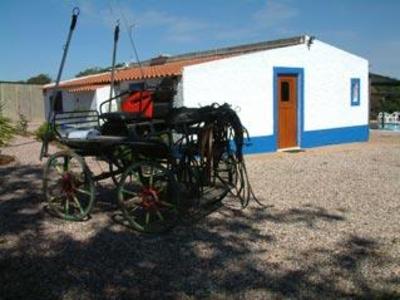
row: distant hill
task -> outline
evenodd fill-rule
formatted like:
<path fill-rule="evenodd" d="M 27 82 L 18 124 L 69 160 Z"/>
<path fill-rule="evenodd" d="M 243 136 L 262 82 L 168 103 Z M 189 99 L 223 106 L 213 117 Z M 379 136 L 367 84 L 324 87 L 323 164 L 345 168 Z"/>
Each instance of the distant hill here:
<path fill-rule="evenodd" d="M 371 90 L 370 107 L 370 115 L 371 119 L 375 119 L 379 112 L 383 111 L 391 113 L 394 111 L 400 111 L 400 80 L 386 76 L 370 73 L 369 77 L 370 77 Z"/>
<path fill-rule="evenodd" d="M 372 85 L 392 85 L 392 84 L 396 85 L 400 84 L 400 80 L 386 76 L 381 75 L 373 73 L 371 73 L 369 74 L 370 80 Z"/>

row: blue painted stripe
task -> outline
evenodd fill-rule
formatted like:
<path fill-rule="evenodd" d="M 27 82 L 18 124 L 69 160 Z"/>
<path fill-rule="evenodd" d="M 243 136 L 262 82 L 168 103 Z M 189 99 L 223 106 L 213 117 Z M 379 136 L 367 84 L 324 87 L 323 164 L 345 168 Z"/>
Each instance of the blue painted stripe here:
<path fill-rule="evenodd" d="M 368 141 L 369 135 L 369 129 L 367 125 L 363 126 L 359 126 L 340 128 L 320 130 L 310 131 L 304 131 L 302 139 L 302 147 L 306 148 L 334 144 Z"/>
<path fill-rule="evenodd" d="M 336 144 L 368 141 L 369 135 L 369 129 L 367 125 L 363 126 L 359 126 L 340 128 L 320 130 L 308 131 L 303 132 L 302 139 L 302 148 L 308 148 Z M 272 135 L 268 136 L 260 136 L 252 137 L 248 143 L 245 146 L 243 150 L 244 154 L 250 154 L 270 152 L 275 152 L 277 149 L 275 136 Z"/>
<path fill-rule="evenodd" d="M 244 154 L 260 153 L 267 152 L 273 152 L 277 150 L 276 145 L 276 141 L 275 137 L 272 135 L 270 136 L 262 136 L 252 137 L 248 140 L 245 141 L 245 145 L 243 151 Z"/>

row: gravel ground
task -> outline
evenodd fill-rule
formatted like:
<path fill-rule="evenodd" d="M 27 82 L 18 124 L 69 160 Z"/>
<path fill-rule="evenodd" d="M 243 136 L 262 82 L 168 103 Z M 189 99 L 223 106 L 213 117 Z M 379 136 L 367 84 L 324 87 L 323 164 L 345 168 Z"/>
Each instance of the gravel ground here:
<path fill-rule="evenodd" d="M 218 298 L 262 299 L 269 298 L 400 298 L 400 134 L 377 132 L 371 133 L 371 141 L 367 143 L 325 147 L 298 153 L 279 153 L 247 156 L 247 165 L 255 192 L 267 208 L 261 208 L 254 203 L 243 211 L 235 209 L 234 199 L 226 199 L 222 205 L 195 223 L 181 225 L 167 234 L 159 236 L 140 235 L 114 222 L 118 215 L 110 182 L 99 185 L 99 200 L 91 219 L 82 223 L 70 223 L 54 218 L 47 214 L 41 201 L 41 180 L 42 166 L 38 159 L 40 145 L 29 138 L 18 137 L 2 152 L 16 156 L 20 162 L 0 168 L 0 299 L 78 299 L 169 298 L 173 299 Z"/>

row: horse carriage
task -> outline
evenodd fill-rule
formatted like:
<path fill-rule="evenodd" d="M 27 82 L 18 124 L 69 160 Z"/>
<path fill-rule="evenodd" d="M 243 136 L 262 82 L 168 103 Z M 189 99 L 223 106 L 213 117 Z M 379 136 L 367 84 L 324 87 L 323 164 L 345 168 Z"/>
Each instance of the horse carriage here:
<path fill-rule="evenodd" d="M 255 198 L 248 181 L 242 152 L 245 131 L 235 111 L 227 104 L 219 105 L 215 104 L 199 108 L 173 107 L 171 95 L 158 102 L 156 96 L 160 94 L 160 88 L 152 91 L 143 86 L 138 90 L 125 92 L 102 103 L 100 111 L 52 112 L 49 118 L 49 131 L 53 131 L 58 142 L 67 148 L 49 156 L 44 170 L 43 187 L 44 195 L 50 212 L 66 220 L 81 221 L 88 219 L 96 201 L 96 182 L 111 178 L 117 190 L 117 201 L 126 222 L 130 227 L 143 232 L 162 232 L 174 226 L 180 218 L 192 208 L 201 206 L 212 201 L 221 201 L 229 192 L 240 199 L 242 207 L 246 206 L 250 198 Z M 107 163 L 108 169 L 95 175 L 87 162 L 88 157 Z M 70 34 L 75 26 L 78 13 L 74 11 Z M 66 53 L 65 51 L 55 89 L 57 90 Z M 47 139 L 43 147 L 42 156 L 47 154 Z M 120 108 L 112 111 L 111 106 Z M 135 109 L 126 109 L 129 105 Z"/>

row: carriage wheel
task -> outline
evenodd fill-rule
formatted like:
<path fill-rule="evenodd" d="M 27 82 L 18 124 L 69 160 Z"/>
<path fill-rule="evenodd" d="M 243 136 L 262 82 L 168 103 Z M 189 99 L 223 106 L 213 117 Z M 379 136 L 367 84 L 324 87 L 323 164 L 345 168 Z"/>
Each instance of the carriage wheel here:
<path fill-rule="evenodd" d="M 81 221 L 87 218 L 94 204 L 95 193 L 95 189 L 91 174 L 83 158 L 72 152 L 68 151 L 61 151 L 51 156 L 48 160 L 44 170 L 43 187 L 44 195 L 47 202 L 50 212 L 66 220 L 77 221 Z"/>
<path fill-rule="evenodd" d="M 152 233 L 163 232 L 171 228 L 176 224 L 178 215 L 178 197 L 179 195 L 177 182 L 171 172 L 158 163 L 146 161 L 140 161 L 129 167 L 124 173 L 118 187 L 118 198 L 119 204 L 124 215 L 130 226 L 139 231 Z"/>

